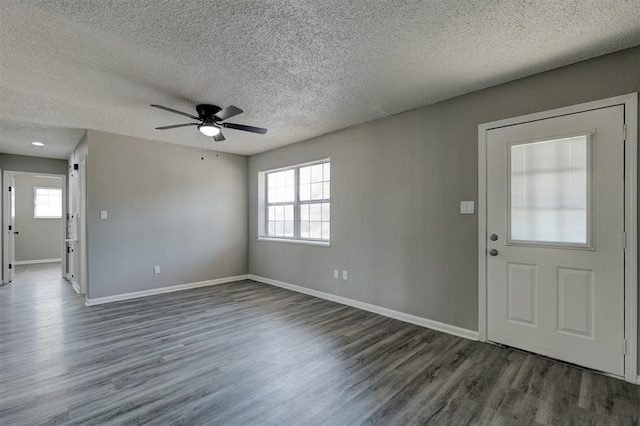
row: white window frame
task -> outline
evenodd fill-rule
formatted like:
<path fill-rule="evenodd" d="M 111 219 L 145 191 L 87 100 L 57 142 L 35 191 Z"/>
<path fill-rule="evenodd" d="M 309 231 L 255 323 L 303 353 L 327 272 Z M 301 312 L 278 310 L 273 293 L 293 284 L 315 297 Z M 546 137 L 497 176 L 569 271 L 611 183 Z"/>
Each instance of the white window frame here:
<path fill-rule="evenodd" d="M 549 136 L 542 138 L 511 142 L 507 144 L 507 174 L 509 182 L 507 186 L 507 236 L 505 244 L 509 246 L 532 247 L 551 247 L 567 249 L 586 250 L 595 250 L 593 238 L 593 204 L 594 172 L 593 155 L 595 130 L 591 129 L 586 131 Z M 577 243 L 531 240 L 517 240 L 512 238 L 512 226 L 511 169 L 512 165 L 511 161 L 512 147 L 522 145 L 568 139 L 574 137 L 585 136 L 587 145 L 587 228 L 586 243 Z"/>
<path fill-rule="evenodd" d="M 33 191 L 34 191 L 33 206 L 33 219 L 62 219 L 62 216 L 64 201 L 62 198 L 63 196 L 63 192 L 62 188 L 52 187 L 38 186 L 34 186 Z M 60 216 L 39 216 L 36 214 L 37 208 L 37 193 L 39 189 L 51 190 L 55 190 L 60 192 L 61 201 Z"/>
<path fill-rule="evenodd" d="M 300 168 L 328 162 L 331 163 L 331 158 L 325 158 L 269 170 L 259 171 L 258 176 L 258 196 L 259 200 L 258 209 L 258 241 L 264 241 L 290 243 L 330 247 L 331 235 L 328 240 L 318 239 L 304 238 L 300 236 L 300 205 L 306 205 L 327 203 L 331 204 L 331 198 L 325 199 L 300 201 L 300 192 L 299 175 Z M 294 202 L 272 203 L 268 205 L 286 204 L 287 205 L 293 204 L 294 216 L 294 237 L 279 237 L 267 235 L 267 191 L 266 187 L 267 183 L 267 176 L 269 173 L 285 171 L 288 170 L 294 170 Z M 331 185 L 331 179 L 328 184 Z"/>

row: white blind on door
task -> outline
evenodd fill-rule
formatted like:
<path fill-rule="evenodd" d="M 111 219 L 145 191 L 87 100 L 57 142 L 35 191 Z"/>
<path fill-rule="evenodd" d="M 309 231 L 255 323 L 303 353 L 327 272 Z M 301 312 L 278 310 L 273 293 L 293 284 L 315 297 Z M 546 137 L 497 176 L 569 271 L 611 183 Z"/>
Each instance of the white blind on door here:
<path fill-rule="evenodd" d="M 587 244 L 589 236 L 588 230 L 589 216 L 589 139 L 587 135 L 514 145 L 510 145 L 510 212 L 511 216 L 510 237 L 511 241 L 522 241 L 576 244 Z"/>

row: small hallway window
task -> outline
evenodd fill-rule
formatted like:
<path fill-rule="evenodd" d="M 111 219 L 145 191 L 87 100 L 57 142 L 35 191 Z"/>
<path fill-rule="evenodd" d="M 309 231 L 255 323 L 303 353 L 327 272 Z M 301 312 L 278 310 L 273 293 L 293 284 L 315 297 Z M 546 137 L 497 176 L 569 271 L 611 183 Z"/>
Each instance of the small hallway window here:
<path fill-rule="evenodd" d="M 54 218 L 58 219 L 62 217 L 62 189 L 56 188 L 34 187 L 34 218 L 38 219 L 47 219 Z"/>

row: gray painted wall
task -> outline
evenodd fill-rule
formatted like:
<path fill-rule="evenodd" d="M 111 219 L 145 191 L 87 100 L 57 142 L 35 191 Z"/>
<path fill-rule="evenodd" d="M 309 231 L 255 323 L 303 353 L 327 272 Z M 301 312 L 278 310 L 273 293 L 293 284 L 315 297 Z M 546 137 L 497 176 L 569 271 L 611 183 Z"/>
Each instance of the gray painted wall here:
<path fill-rule="evenodd" d="M 238 275 L 247 274 L 247 157 L 222 153 L 218 159 L 213 152 L 206 152 L 204 162 L 200 158 L 200 150 L 183 146 L 89 130 L 88 135 L 88 255 L 89 299 Z M 108 211 L 108 220 L 99 220 L 101 210 Z M 153 275 L 153 265 L 161 265 L 161 274 Z"/>
<path fill-rule="evenodd" d="M 2 170 L 31 172 L 55 174 L 67 174 L 67 169 L 68 165 L 67 160 L 43 158 L 9 154 L 0 154 L 0 158 Z"/>
<path fill-rule="evenodd" d="M 69 160 L 69 164 L 79 163 L 88 153 L 88 137 L 86 131 L 84 135 L 80 140 L 78 144 L 70 155 Z"/>
<path fill-rule="evenodd" d="M 62 242 L 63 236 L 62 219 L 34 219 L 34 187 L 62 188 L 62 178 L 44 178 L 28 175 L 16 175 L 15 179 L 16 191 L 16 229 L 19 233 L 15 239 L 15 261 L 21 261 L 62 258 Z"/>
<path fill-rule="evenodd" d="M 477 200 L 478 124 L 638 91 L 640 87 L 640 47 L 623 51 L 449 100 L 377 121 L 367 123 L 251 157 L 249 161 L 249 273 L 354 299 L 473 330 L 478 330 L 478 303 L 477 216 L 463 216 L 458 213 L 460 200 Z M 257 172 L 329 156 L 330 155 L 332 163 L 332 236 L 330 248 L 257 241 L 258 205 Z M 333 269 L 348 269 L 349 281 L 333 280 Z"/>

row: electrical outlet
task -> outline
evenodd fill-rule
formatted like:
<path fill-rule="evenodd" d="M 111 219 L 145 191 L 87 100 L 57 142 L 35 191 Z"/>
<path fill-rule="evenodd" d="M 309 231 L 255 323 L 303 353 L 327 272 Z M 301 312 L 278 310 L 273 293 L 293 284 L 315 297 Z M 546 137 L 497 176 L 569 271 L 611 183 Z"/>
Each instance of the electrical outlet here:
<path fill-rule="evenodd" d="M 343 270 L 342 272 L 342 276 L 343 280 L 348 280 L 348 274 L 347 270 Z"/>
<path fill-rule="evenodd" d="M 339 272 L 338 270 L 334 270 L 333 275 L 334 279 L 337 279 L 335 280 L 339 279 Z"/>
<path fill-rule="evenodd" d="M 154 274 L 160 274 L 160 266 L 156 265 L 155 267 L 154 265 Z"/>
<path fill-rule="evenodd" d="M 106 211 L 100 211 L 100 219 L 102 220 L 106 220 L 108 217 L 108 212 Z"/>

